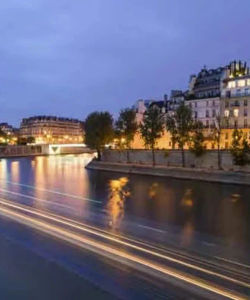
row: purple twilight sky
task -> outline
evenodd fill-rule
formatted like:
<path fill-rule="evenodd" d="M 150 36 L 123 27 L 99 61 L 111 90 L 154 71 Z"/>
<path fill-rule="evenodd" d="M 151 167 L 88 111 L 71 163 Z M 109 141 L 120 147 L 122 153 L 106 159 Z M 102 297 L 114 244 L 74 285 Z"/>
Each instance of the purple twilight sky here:
<path fill-rule="evenodd" d="M 189 75 L 198 72 L 204 64 L 211 68 L 226 64 L 235 59 L 242 59 L 250 63 L 250 0 L 117 0 L 7 0 L 0 3 L 0 122 L 6 121 L 18 126 L 21 118 L 39 114 L 49 114 L 83 119 L 89 113 L 95 110 L 109 110 L 115 114 L 123 107 L 131 106 L 138 98 L 159 98 L 165 93 L 169 94 L 170 89 L 187 89 Z"/>

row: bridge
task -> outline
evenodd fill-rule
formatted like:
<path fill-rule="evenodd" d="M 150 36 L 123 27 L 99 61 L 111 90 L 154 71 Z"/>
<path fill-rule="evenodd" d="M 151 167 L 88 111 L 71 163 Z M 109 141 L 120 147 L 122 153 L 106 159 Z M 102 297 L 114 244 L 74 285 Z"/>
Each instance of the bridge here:
<path fill-rule="evenodd" d="M 87 148 L 85 144 L 47 144 L 49 145 L 45 145 L 47 154 L 51 155 L 68 154 L 74 154 L 87 153 L 91 153 L 95 152 L 93 151 L 88 148 Z"/>

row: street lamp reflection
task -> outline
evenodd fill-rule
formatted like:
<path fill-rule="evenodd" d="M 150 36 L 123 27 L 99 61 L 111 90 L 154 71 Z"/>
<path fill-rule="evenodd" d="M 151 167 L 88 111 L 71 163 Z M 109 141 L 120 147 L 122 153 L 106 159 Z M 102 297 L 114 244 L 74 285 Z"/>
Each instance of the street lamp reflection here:
<path fill-rule="evenodd" d="M 130 195 L 130 194 L 127 188 L 128 181 L 128 177 L 122 177 L 116 180 L 110 180 L 109 185 L 109 196 L 107 208 L 108 208 L 109 220 L 109 226 L 113 229 L 118 229 L 123 218 L 124 214 L 124 206 L 126 198 Z"/>

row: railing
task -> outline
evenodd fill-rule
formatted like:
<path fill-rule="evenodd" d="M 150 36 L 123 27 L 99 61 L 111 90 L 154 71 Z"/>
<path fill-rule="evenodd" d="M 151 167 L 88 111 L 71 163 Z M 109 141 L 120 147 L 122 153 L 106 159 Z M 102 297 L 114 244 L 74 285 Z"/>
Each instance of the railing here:
<path fill-rule="evenodd" d="M 250 97 L 250 92 L 241 92 L 243 93 L 234 94 L 230 94 L 222 95 L 221 98 L 233 98 L 248 97 L 246 96 Z"/>

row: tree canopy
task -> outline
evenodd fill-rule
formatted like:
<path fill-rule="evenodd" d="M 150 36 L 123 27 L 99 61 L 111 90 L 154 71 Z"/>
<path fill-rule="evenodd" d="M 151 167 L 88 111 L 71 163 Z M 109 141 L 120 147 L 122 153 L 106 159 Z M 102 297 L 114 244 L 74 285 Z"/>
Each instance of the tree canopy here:
<path fill-rule="evenodd" d="M 190 135 L 193 127 L 192 110 L 187 106 L 183 103 L 180 104 L 180 105 L 174 113 L 175 114 L 167 116 L 166 123 L 166 127 L 167 129 L 170 133 L 172 137 L 172 143 L 177 143 L 182 152 L 182 162 L 183 168 L 185 165 L 185 156 L 184 149 L 185 145 L 190 139 Z"/>
<path fill-rule="evenodd" d="M 115 125 L 116 125 L 116 131 L 118 138 L 122 141 L 121 144 L 123 144 L 127 149 L 131 149 L 131 144 L 133 140 L 138 127 L 136 121 L 136 114 L 135 110 L 128 108 L 121 110 L 120 113 L 119 117 Z"/>
<path fill-rule="evenodd" d="M 140 132 L 143 139 L 146 147 L 149 147 L 152 151 L 153 165 L 155 165 L 155 154 L 154 152 L 157 141 L 163 134 L 164 130 L 164 115 L 163 115 L 158 107 L 151 107 L 145 112 L 142 124 L 140 126 Z"/>
<path fill-rule="evenodd" d="M 108 112 L 93 112 L 86 118 L 85 125 L 85 143 L 91 148 L 97 150 L 99 161 L 101 158 L 101 151 L 104 147 L 105 145 L 110 143 L 113 139 L 114 135 L 113 124 L 113 119 L 110 113 Z"/>
<path fill-rule="evenodd" d="M 237 165 L 243 166 L 247 164 L 250 164 L 250 156 L 249 158 L 250 152 L 250 146 L 247 141 L 246 138 L 243 137 L 243 133 L 242 130 L 235 129 L 233 132 L 232 139 L 232 145 L 230 149 L 230 151 L 233 157 L 234 164 Z"/>

